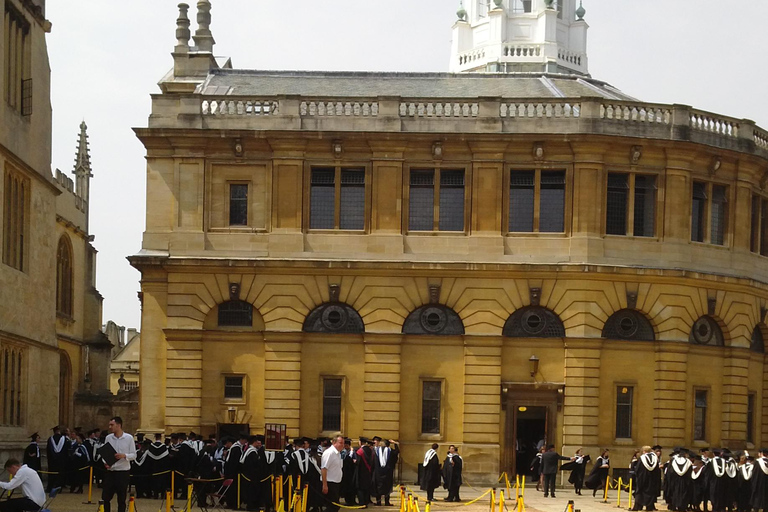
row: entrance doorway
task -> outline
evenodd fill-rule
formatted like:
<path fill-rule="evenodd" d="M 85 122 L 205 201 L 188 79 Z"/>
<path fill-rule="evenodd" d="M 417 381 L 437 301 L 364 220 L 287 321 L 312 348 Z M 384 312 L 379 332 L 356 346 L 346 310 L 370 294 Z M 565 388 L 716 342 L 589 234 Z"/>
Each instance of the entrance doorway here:
<path fill-rule="evenodd" d="M 515 430 L 516 434 L 515 444 L 516 456 L 515 473 L 519 475 L 530 474 L 530 467 L 533 460 L 541 446 L 547 444 L 547 408 L 542 406 L 530 406 L 520 405 L 515 412 L 516 420 Z"/>

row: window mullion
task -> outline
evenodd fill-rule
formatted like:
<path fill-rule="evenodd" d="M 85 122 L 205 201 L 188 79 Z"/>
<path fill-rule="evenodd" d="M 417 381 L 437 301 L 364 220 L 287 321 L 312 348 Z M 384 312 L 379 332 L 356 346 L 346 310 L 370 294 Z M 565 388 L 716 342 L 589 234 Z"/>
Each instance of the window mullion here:
<path fill-rule="evenodd" d="M 535 170 L 534 183 L 534 208 L 533 231 L 534 232 L 538 233 L 540 228 L 540 214 L 541 192 L 541 169 L 539 168 Z"/>
<path fill-rule="evenodd" d="M 340 229 L 340 215 L 341 193 L 341 167 L 337 166 L 335 169 L 334 180 L 334 224 L 336 230 Z"/>
<path fill-rule="evenodd" d="M 439 219 L 440 211 L 439 207 L 440 201 L 440 169 L 436 167 L 434 171 L 433 190 L 433 231 L 439 231 Z"/>
<path fill-rule="evenodd" d="M 705 243 L 712 244 L 711 233 L 712 219 L 713 187 L 713 182 L 708 182 L 706 186 L 706 201 L 705 212 L 706 210 L 705 219 L 705 226 L 704 237 Z"/>
<path fill-rule="evenodd" d="M 629 178 L 628 183 L 629 191 L 628 189 L 627 213 L 626 217 L 627 219 L 626 234 L 629 236 L 634 236 L 634 222 L 635 200 L 635 181 L 636 173 L 630 173 L 628 177 Z"/>

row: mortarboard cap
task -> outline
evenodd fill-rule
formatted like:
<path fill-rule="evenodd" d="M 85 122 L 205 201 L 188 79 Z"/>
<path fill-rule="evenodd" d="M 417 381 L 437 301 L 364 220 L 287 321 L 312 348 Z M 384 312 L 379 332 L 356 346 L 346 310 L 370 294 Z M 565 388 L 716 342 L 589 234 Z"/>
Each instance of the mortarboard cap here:
<path fill-rule="evenodd" d="M 256 435 L 256 440 L 257 440 L 263 443 L 265 442 L 265 436 L 263 435 Z"/>
<path fill-rule="evenodd" d="M 31 433 L 30 437 L 33 442 L 36 441 L 36 440 L 39 436 L 38 432 L 36 432 L 32 434 Z"/>
<path fill-rule="evenodd" d="M 375 436 L 371 439 L 375 442 L 378 442 L 382 440 L 383 439 L 379 436 Z"/>

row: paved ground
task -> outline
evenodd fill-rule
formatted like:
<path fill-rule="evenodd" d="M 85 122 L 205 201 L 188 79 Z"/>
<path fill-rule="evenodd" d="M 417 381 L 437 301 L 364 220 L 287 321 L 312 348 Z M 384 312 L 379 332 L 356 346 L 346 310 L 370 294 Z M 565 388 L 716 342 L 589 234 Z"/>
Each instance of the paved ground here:
<path fill-rule="evenodd" d="M 616 491 L 610 491 L 608 504 L 602 502 L 601 496 L 593 498 L 590 492 L 585 492 L 583 496 L 576 496 L 571 488 L 558 490 L 556 499 L 544 498 L 542 493 L 538 492 L 532 487 L 525 491 L 525 510 L 529 512 L 564 512 L 570 499 L 574 501 L 574 510 L 587 512 L 616 510 Z M 458 512 L 490 512 L 490 501 L 488 496 L 482 498 L 474 504 L 466 504 L 487 489 L 475 490 L 464 486 L 461 491 L 462 503 L 444 503 L 445 491 L 439 491 L 434 495 L 437 499 L 431 509 L 436 512 L 449 512 L 454 509 Z M 100 495 L 100 489 L 94 489 L 93 498 L 94 504 L 83 504 L 88 495 L 69 494 L 65 493 L 56 498 L 50 508 L 51 512 L 97 512 L 98 507 L 97 502 Z M 136 512 L 164 512 L 166 508 L 160 509 L 162 503 L 158 500 L 150 500 L 142 499 L 136 501 Z M 392 502 L 395 507 L 371 507 L 373 512 L 399 512 L 399 501 L 394 493 Z M 514 501 L 505 501 L 506 512 L 516 511 Z M 176 501 L 175 512 L 184 512 L 185 502 Z M 627 493 L 622 493 L 622 508 L 627 509 Z M 425 493 L 417 491 L 421 504 L 425 498 Z M 113 500 L 112 512 L 118 509 Z M 202 509 L 195 507 L 192 512 L 198 512 Z M 424 512 L 424 507 L 420 506 L 421 512 Z"/>

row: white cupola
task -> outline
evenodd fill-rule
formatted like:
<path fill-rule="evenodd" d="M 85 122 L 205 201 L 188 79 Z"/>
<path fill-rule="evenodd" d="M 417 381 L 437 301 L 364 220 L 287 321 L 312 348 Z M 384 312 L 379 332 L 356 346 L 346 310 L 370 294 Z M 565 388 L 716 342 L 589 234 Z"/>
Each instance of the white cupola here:
<path fill-rule="evenodd" d="M 489 72 L 500 73 L 535 72 L 576 74 L 588 76 L 587 41 L 588 25 L 584 19 L 586 11 L 582 5 L 582 0 L 459 0 L 458 19 L 454 25 L 450 66 L 450 72 Z"/>

